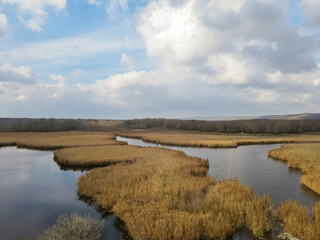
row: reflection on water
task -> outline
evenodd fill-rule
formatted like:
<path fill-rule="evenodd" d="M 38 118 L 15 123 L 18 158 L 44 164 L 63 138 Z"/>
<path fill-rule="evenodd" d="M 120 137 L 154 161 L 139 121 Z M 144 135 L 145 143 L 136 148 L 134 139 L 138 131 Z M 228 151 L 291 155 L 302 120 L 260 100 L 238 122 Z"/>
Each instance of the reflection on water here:
<path fill-rule="evenodd" d="M 287 164 L 282 162 L 271 159 L 267 155 L 267 150 L 281 147 L 277 144 L 267 145 L 255 145 L 243 146 L 236 148 L 219 149 L 199 148 L 178 147 L 164 146 L 141 141 L 143 140 L 117 137 L 118 141 L 127 141 L 129 145 L 149 146 L 158 147 L 163 147 L 176 150 L 180 150 L 191 156 L 195 156 L 209 160 L 209 174 L 217 180 L 230 179 L 238 179 L 240 183 L 252 187 L 255 193 L 260 195 L 267 194 L 270 196 L 273 203 L 278 204 L 290 198 L 296 200 L 300 201 L 306 206 L 311 207 L 314 201 L 320 201 L 320 196 L 300 184 L 300 180 L 301 172 L 290 169 Z"/>
<path fill-rule="evenodd" d="M 112 215 L 107 215 L 98 213 L 94 207 L 90 207 L 83 201 L 79 200 L 77 193 L 77 180 L 84 172 L 70 171 L 62 171 L 59 167 L 53 160 L 53 153 L 45 151 L 34 151 L 12 147 L 0 148 L 0 239 L 7 240 L 16 240 L 20 238 L 24 240 L 34 240 L 43 229 L 54 224 L 60 214 L 76 211 L 82 214 L 89 214 L 93 216 L 100 217 L 103 215 L 106 221 L 102 239 L 115 240 L 123 239 L 122 234 L 116 229 L 121 225 L 121 221 Z"/>

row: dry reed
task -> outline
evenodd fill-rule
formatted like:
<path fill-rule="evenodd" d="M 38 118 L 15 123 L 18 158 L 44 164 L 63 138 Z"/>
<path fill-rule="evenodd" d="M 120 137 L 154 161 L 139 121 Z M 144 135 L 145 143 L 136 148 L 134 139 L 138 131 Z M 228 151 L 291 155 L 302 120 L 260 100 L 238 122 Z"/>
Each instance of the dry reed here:
<path fill-rule="evenodd" d="M 134 239 L 191 239 L 227 239 L 237 229 L 248 227 L 257 238 L 261 238 L 267 232 L 271 230 L 272 224 L 272 206 L 268 197 L 259 197 L 255 195 L 250 187 L 245 187 L 234 180 L 217 183 L 207 175 L 208 161 L 186 155 L 182 152 L 159 148 L 145 148 L 129 146 L 118 146 L 123 151 L 113 151 L 111 146 L 104 146 L 98 154 L 102 156 L 104 151 L 109 158 L 121 158 L 122 153 L 128 159 L 130 155 L 137 160 L 131 164 L 123 163 L 93 170 L 79 178 L 78 185 L 80 194 L 90 198 L 99 204 L 105 209 L 112 211 L 125 222 L 129 232 Z M 92 160 L 97 159 L 91 155 Z"/>
<path fill-rule="evenodd" d="M 170 131 L 164 130 L 160 131 L 152 130 L 129 130 L 127 131 L 120 131 L 116 132 L 116 134 L 123 137 L 127 137 L 140 139 L 147 142 L 172 146 L 204 147 L 211 148 L 233 148 L 241 145 L 264 144 L 291 143 L 311 143 L 320 142 L 320 134 L 309 134 L 275 135 L 265 135 L 243 134 L 223 134 L 205 133 L 186 131 Z"/>
<path fill-rule="evenodd" d="M 69 132 L 47 132 L 27 133 L 23 132 L 19 133 L 0 133 L 0 146 L 17 146 L 21 148 L 25 148 L 43 150 L 51 150 L 58 149 L 66 147 L 83 146 L 106 145 L 117 145 L 120 143 L 115 140 L 115 135 L 111 133 L 99 132 L 89 132 L 71 131 Z"/>
<path fill-rule="evenodd" d="M 301 203 L 292 200 L 288 200 L 279 207 L 278 215 L 281 220 L 284 224 L 287 231 L 299 237 L 304 240 L 320 240 L 320 202 L 314 204 L 312 211 L 312 215 L 310 218 L 308 210 L 305 206 L 304 208 Z"/>

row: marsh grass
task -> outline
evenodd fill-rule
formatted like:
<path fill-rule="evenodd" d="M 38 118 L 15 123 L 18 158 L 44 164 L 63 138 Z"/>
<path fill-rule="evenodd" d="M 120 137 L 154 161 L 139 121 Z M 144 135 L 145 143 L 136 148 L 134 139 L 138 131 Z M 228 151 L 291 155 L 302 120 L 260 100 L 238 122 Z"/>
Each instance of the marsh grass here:
<path fill-rule="evenodd" d="M 54 156 L 56 161 L 62 166 L 81 167 L 107 166 L 108 165 L 120 163 L 130 163 L 135 162 L 137 158 L 143 154 L 142 148 L 138 147 L 130 146 L 123 147 L 120 145 L 116 146 L 104 145 L 106 146 L 79 147 L 75 147 L 59 149 L 54 151 Z"/>
<path fill-rule="evenodd" d="M 102 230 L 104 225 L 104 221 L 97 218 L 86 215 L 83 216 L 77 213 L 73 213 L 69 215 L 67 214 L 63 214 L 59 216 L 56 223 L 52 226 L 44 230 L 43 233 L 38 236 L 38 240 L 96 240 L 100 239 Z"/>
<path fill-rule="evenodd" d="M 314 204 L 312 210 L 312 215 L 310 216 L 307 208 L 303 207 L 301 203 L 292 200 L 288 200 L 279 207 L 278 213 L 280 220 L 284 222 L 285 227 L 288 232 L 297 236 L 304 240 L 320 240 L 320 202 Z"/>
<path fill-rule="evenodd" d="M 152 130 L 130 130 L 126 131 L 120 131 L 115 133 L 122 137 L 128 137 L 133 138 L 140 139 L 146 142 L 171 146 L 199 147 L 216 148 L 234 148 L 241 145 L 266 144 L 291 143 L 313 143 L 317 142 L 320 143 L 320 134 L 303 134 L 281 135 L 271 135 L 237 134 L 225 134 L 203 133 L 187 131 L 168 131 L 164 130 L 160 131 Z"/>
<path fill-rule="evenodd" d="M 175 239 L 227 239 L 237 230 L 245 228 L 249 229 L 256 238 L 263 238 L 265 234 L 271 231 L 275 221 L 275 211 L 268 196 L 259 196 L 253 193 L 252 188 L 241 185 L 235 180 L 228 180 L 217 182 L 206 174 L 209 166 L 207 160 L 188 156 L 182 152 L 161 148 L 129 146 L 115 140 L 115 135 L 111 133 L 93 132 L 58 132 L 54 133 L 0 133 L 0 146 L 18 145 L 17 146 L 44 150 L 55 149 L 55 158 L 61 165 L 75 167 L 91 167 L 111 165 L 107 167 L 95 168 L 79 178 L 78 183 L 79 196 L 89 199 L 107 212 L 114 212 L 125 224 L 129 234 L 134 239 L 156 239 L 160 240 Z M 245 144 L 256 144 L 290 142 L 319 142 L 319 135 L 300 135 L 280 136 L 204 134 L 179 132 L 169 132 L 132 131 L 119 134 L 123 136 L 140 138 L 146 141 L 171 145 L 176 145 L 202 147 L 234 147 Z M 320 239 L 320 203 L 314 206 L 312 216 L 308 216 L 308 211 L 298 203 L 286 202 L 280 207 L 278 216 L 288 231 L 305 239 Z M 291 162 L 291 166 L 301 169 L 305 177 L 317 185 L 318 153 L 316 149 L 320 144 L 310 144 L 310 148 L 306 147 L 298 160 L 291 161 L 297 154 L 295 148 L 287 161 Z M 84 229 L 88 226 L 81 216 L 74 215 L 70 216 L 64 215 L 58 221 L 56 225 L 44 231 L 38 240 L 65 239 L 83 239 L 94 240 L 99 238 L 68 238 L 63 235 L 56 235 L 77 228 L 76 234 L 81 233 L 80 228 L 73 227 L 76 222 Z M 305 161 L 311 152 L 316 155 L 311 160 Z M 96 222 L 93 229 L 99 229 L 100 224 Z M 98 231 L 94 231 L 93 236 L 99 236 Z"/>
<path fill-rule="evenodd" d="M 281 160 L 287 163 L 289 167 L 293 168 L 298 169 L 303 173 L 300 180 L 302 184 L 303 184 L 315 192 L 320 194 L 320 144 L 291 144 L 289 145 L 282 145 L 281 148 L 271 150 L 267 151 L 269 156 L 275 159 Z"/>
<path fill-rule="evenodd" d="M 0 133 L 0 146 L 16 146 L 22 148 L 26 148 L 40 150 L 51 150 L 60 149 L 65 147 L 84 146 L 107 145 L 115 145 L 122 144 L 115 140 L 115 135 L 111 133 L 99 132 L 90 132 L 72 131 L 67 132 L 43 132 L 31 133 L 27 132 L 15 133 Z"/>
<path fill-rule="evenodd" d="M 236 230 L 245 227 L 251 230 L 255 237 L 260 238 L 271 229 L 273 222 L 272 211 L 273 207 L 268 197 L 259 197 L 253 193 L 252 189 L 239 184 L 236 180 L 217 182 L 206 174 L 208 167 L 208 161 L 199 158 L 186 156 L 183 152 L 160 148 L 144 148 L 132 146 L 117 146 L 121 151 L 109 149 L 115 147 L 104 146 L 98 155 L 106 155 L 110 158 L 121 158 L 123 154 L 127 160 L 130 156 L 137 159 L 132 164 L 122 163 L 92 170 L 79 178 L 78 185 L 79 193 L 90 198 L 109 211 L 113 212 L 124 221 L 130 234 L 133 239 L 191 239 L 227 239 Z M 93 154 L 90 159 L 95 160 Z"/>

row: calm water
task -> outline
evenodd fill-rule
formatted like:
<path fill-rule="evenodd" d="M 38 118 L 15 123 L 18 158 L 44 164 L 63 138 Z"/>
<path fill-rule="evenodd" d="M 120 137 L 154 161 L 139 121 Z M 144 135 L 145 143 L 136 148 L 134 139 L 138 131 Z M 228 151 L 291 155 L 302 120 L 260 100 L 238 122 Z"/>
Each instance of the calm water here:
<path fill-rule="evenodd" d="M 43 229 L 55 223 L 58 216 L 63 213 L 68 213 L 76 211 L 82 214 L 88 214 L 98 217 L 103 217 L 94 208 L 89 206 L 84 202 L 78 199 L 77 190 L 77 180 L 83 173 L 76 171 L 62 171 L 54 161 L 52 152 L 40 151 L 34 151 L 12 147 L 0 148 L 0 240 L 15 240 L 19 239 L 28 240 L 33 240 L 37 239 L 37 235 L 43 231 Z M 105 218 L 105 226 L 102 239 L 115 240 L 123 239 L 120 233 L 115 226 L 118 221 L 114 216 L 110 215 Z"/>
<path fill-rule="evenodd" d="M 281 146 L 277 144 L 267 145 L 257 145 L 241 146 L 237 148 L 219 149 L 199 148 L 177 147 L 165 146 L 143 142 L 142 140 L 127 138 L 117 137 L 117 140 L 127 141 L 129 145 L 149 146 L 158 147 L 163 147 L 176 150 L 181 150 L 190 156 L 194 156 L 210 160 L 209 161 L 209 174 L 217 180 L 230 179 L 238 179 L 240 183 L 252 187 L 255 193 L 260 195 L 267 194 L 270 196 L 273 203 L 278 204 L 290 198 L 296 200 L 300 201 L 306 206 L 311 207 L 314 201 L 320 201 L 320 196 L 314 193 L 305 187 L 300 182 L 301 173 L 296 170 L 289 169 L 287 164 L 280 161 L 273 160 L 267 156 L 267 151 Z"/>

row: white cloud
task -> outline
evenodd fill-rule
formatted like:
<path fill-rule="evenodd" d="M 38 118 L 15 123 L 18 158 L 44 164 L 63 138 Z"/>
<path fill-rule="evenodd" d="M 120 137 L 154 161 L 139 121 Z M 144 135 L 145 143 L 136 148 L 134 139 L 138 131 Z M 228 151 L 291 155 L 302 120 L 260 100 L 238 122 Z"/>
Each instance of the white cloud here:
<path fill-rule="evenodd" d="M 320 27 L 320 1 L 316 0 L 302 0 L 299 4 L 299 6 L 304 14 L 306 15 L 307 20 L 306 24 L 312 27 Z"/>
<path fill-rule="evenodd" d="M 248 65 L 241 59 L 238 59 L 234 56 L 230 54 L 223 53 L 216 55 L 212 55 L 208 57 L 208 66 L 216 73 L 206 79 L 208 83 L 223 83 L 242 84 L 247 83 L 251 76 L 252 71 Z"/>
<path fill-rule="evenodd" d="M 29 98 L 29 96 L 23 94 L 21 95 L 20 95 L 14 98 L 14 100 L 20 101 L 23 102 L 28 100 Z"/>
<path fill-rule="evenodd" d="M 126 89 L 130 89 L 133 87 L 140 88 L 152 86 L 154 87 L 159 86 L 159 83 L 155 77 L 153 72 L 149 72 L 143 71 L 139 72 L 133 71 L 122 74 L 112 75 L 107 78 L 103 80 L 98 80 L 95 84 L 91 86 L 91 90 L 97 98 L 98 101 L 103 102 L 107 104 L 114 104 L 125 105 L 130 103 L 130 95 L 127 95 Z M 134 91 L 129 90 L 129 92 L 134 93 Z"/>
<path fill-rule="evenodd" d="M 126 54 L 121 54 L 121 56 L 120 63 L 126 65 L 126 66 L 129 70 L 133 70 L 134 66 L 134 60 L 131 55 L 129 56 Z"/>
<path fill-rule="evenodd" d="M 315 87 L 320 86 L 320 79 L 317 79 L 313 80 L 313 86 Z"/>
<path fill-rule="evenodd" d="M 267 73 L 267 79 L 272 83 L 278 83 L 282 80 L 282 76 L 283 77 L 281 72 L 279 71 L 272 73 Z"/>
<path fill-rule="evenodd" d="M 101 1 L 93 0 L 88 0 L 88 3 L 91 5 L 100 6 L 102 4 Z"/>
<path fill-rule="evenodd" d="M 0 41 L 8 35 L 10 31 L 10 26 L 6 15 L 4 14 L 0 14 Z"/>
<path fill-rule="evenodd" d="M 30 67 L 24 66 L 17 67 L 13 67 L 9 64 L 5 64 L 5 65 L 0 66 L 0 82 L 14 82 L 29 83 L 33 83 L 33 71 Z"/>
<path fill-rule="evenodd" d="M 106 10 L 109 14 L 110 13 L 120 8 L 123 12 L 127 12 L 128 10 L 128 5 L 127 0 L 110 0 L 109 5 L 108 5 Z"/>
<path fill-rule="evenodd" d="M 28 17 L 26 21 L 24 17 L 20 16 L 20 20 L 29 28 L 34 31 L 39 31 L 43 30 L 41 26 L 45 23 L 47 16 L 46 6 L 50 6 L 58 10 L 58 11 L 62 10 L 66 7 L 67 1 L 65 0 L 2 0 L 2 4 L 17 5 L 19 13 Z"/>

